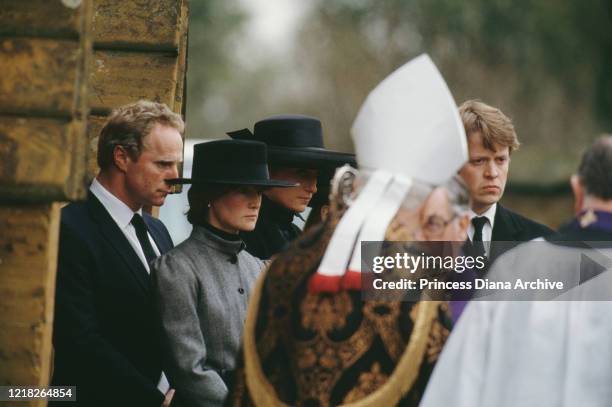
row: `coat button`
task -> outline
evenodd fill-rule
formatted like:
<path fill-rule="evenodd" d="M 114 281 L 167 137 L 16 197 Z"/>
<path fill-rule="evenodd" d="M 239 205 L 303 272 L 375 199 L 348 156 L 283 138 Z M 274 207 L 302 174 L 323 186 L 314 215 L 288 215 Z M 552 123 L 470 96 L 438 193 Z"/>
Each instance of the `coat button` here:
<path fill-rule="evenodd" d="M 244 294 L 245 290 L 242 288 L 238 288 L 238 292 L 241 294 Z"/>

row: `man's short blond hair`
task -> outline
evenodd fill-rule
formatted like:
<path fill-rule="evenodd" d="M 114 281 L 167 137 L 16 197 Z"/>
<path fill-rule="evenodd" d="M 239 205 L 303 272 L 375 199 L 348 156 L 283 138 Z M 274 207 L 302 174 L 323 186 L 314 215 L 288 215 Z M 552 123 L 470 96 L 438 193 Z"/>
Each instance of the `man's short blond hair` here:
<path fill-rule="evenodd" d="M 113 111 L 101 131 L 98 142 L 97 161 L 100 169 L 104 170 L 112 165 L 115 146 L 121 146 L 127 150 L 132 160 L 137 160 L 142 151 L 143 140 L 151 131 L 156 124 L 172 127 L 182 134 L 184 130 L 184 124 L 182 116 L 172 111 L 166 104 L 143 100 L 134 103 L 122 106 Z"/>
<path fill-rule="evenodd" d="M 485 148 L 494 151 L 496 144 L 509 148 L 510 153 L 518 149 L 520 145 L 512 121 L 500 110 L 477 100 L 467 100 L 459 107 L 459 111 L 465 130 L 467 136 L 476 133 L 480 133 L 483 138 L 483 144 Z"/>

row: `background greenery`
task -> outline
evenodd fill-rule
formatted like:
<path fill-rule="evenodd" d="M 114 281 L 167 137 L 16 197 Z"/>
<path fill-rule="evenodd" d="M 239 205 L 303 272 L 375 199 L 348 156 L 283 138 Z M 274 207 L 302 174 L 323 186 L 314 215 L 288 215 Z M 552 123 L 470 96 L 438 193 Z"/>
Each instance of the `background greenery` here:
<path fill-rule="evenodd" d="M 574 169 L 583 147 L 599 133 L 612 130 L 612 2 L 604 0 L 577 1 L 507 0 L 311 0 L 308 14 L 301 20 L 292 48 L 280 57 L 273 52 L 274 44 L 263 46 L 250 40 L 248 31 L 249 15 L 241 2 L 234 0 L 219 1 L 192 1 L 191 6 L 187 115 L 188 137 L 219 138 L 228 130 L 252 126 L 255 121 L 268 115 L 292 112 L 318 116 L 323 122 L 327 146 L 338 150 L 353 151 L 348 129 L 368 92 L 388 74 L 414 56 L 427 51 L 442 72 L 458 104 L 474 97 L 500 108 L 513 119 L 523 146 L 513 157 L 511 176 L 516 191 L 534 195 L 554 194 Z"/>

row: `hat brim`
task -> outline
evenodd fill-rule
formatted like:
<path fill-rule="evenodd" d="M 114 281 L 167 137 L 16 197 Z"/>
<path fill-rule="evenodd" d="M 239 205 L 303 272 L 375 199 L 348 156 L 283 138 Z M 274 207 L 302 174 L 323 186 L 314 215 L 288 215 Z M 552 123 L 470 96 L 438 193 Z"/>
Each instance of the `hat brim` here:
<path fill-rule="evenodd" d="M 345 164 L 349 164 L 356 167 L 355 154 L 337 152 L 321 148 L 308 147 L 294 148 L 290 147 L 268 146 L 268 163 L 273 165 L 278 164 L 302 168 L 328 169 L 340 167 Z"/>
<path fill-rule="evenodd" d="M 196 180 L 189 178 L 178 178 L 174 179 L 170 179 L 165 181 L 171 185 L 187 184 L 200 185 L 220 185 L 218 184 L 234 185 L 241 186 L 239 185 L 266 187 L 278 187 L 285 188 L 298 186 L 300 184 L 279 180 L 245 180 L 225 179 L 203 180 Z"/>

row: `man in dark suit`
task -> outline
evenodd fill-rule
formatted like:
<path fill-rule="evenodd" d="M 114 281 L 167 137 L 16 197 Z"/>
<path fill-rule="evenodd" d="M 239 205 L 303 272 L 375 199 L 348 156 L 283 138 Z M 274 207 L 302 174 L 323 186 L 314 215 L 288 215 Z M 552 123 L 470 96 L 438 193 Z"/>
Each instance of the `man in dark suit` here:
<path fill-rule="evenodd" d="M 163 104 L 141 101 L 115 110 L 102 130 L 99 139 L 97 160 L 101 170 L 92 184 L 86 201 L 72 203 L 62 209 L 58 263 L 53 343 L 56 350 L 52 384 L 76 386 L 77 406 L 156 406 L 169 405 L 173 395 L 162 372 L 156 318 L 153 311 L 149 279 L 149 262 L 174 246 L 163 223 L 142 211 L 143 206 L 160 206 L 171 189 L 165 180 L 178 177 L 177 165 L 182 159 L 182 134 L 184 127 L 182 119 Z"/>
<path fill-rule="evenodd" d="M 461 169 L 459 173 L 466 183 L 470 192 L 471 204 L 470 218 L 471 222 L 468 231 L 468 237 L 477 247 L 479 244 L 491 261 L 513 245 L 506 243 L 491 244 L 491 242 L 511 242 L 526 241 L 551 234 L 553 231 L 547 227 L 502 207 L 498 202 L 502 197 L 506 184 L 511 155 L 520 145 L 512 121 L 498 109 L 476 100 L 468 100 L 460 106 L 459 111 L 467 137 L 469 153 L 469 160 Z"/>

